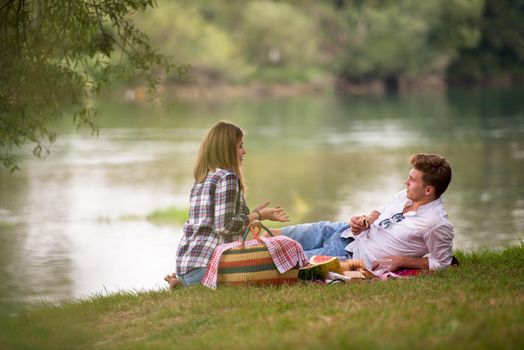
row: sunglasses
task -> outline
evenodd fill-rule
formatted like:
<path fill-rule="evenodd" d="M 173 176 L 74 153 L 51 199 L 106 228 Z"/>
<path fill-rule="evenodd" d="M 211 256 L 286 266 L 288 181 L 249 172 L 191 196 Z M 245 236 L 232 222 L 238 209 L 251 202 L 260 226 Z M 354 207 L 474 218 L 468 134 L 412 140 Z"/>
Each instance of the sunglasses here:
<path fill-rule="evenodd" d="M 378 225 L 381 227 L 385 229 L 389 227 L 391 224 L 392 223 L 397 223 L 405 219 L 405 218 L 402 212 L 395 214 L 390 218 L 385 219 L 381 221 Z"/>

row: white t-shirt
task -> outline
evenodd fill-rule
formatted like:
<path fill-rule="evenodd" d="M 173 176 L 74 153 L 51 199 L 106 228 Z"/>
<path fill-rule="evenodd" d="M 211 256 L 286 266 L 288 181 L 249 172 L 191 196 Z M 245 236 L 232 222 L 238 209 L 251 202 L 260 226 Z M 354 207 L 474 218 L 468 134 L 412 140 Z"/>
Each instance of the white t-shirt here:
<path fill-rule="evenodd" d="M 386 229 L 378 225 L 382 220 L 390 218 L 395 214 L 402 213 L 404 207 L 413 203 L 406 197 L 406 189 L 395 195 L 394 199 L 380 211 L 381 215 L 371 225 L 369 229 L 356 236 L 352 235 L 350 229 L 341 235 L 348 237 L 354 236 L 355 240 L 348 244 L 345 249 L 353 253 L 353 259 L 363 259 L 367 269 L 371 270 L 372 263 L 376 260 L 395 255 L 416 258 L 421 258 L 428 254 L 429 266 L 430 270 L 434 270 L 448 267 L 452 260 L 452 246 L 454 234 L 453 225 L 448 221 L 447 214 L 443 206 L 442 197 L 418 208 L 416 212 L 411 211 L 404 213 L 404 219 L 399 222 L 392 222 Z"/>

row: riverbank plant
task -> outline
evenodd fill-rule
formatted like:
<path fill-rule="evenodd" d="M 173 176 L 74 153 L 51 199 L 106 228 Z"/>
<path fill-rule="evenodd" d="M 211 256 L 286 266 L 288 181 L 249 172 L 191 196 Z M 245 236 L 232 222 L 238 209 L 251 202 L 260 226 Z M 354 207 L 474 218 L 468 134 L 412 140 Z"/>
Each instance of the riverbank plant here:
<path fill-rule="evenodd" d="M 154 211 L 147 216 L 147 220 L 155 223 L 176 224 L 182 225 L 188 220 L 189 214 L 189 208 L 170 207 L 165 209 L 159 209 Z"/>

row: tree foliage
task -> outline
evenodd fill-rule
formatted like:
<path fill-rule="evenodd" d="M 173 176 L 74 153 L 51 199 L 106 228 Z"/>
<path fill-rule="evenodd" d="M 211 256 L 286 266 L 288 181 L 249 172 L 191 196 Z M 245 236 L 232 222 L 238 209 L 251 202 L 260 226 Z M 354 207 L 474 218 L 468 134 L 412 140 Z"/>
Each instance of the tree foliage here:
<path fill-rule="evenodd" d="M 160 47 L 162 52 L 168 54 L 176 52 L 178 58 L 189 60 L 192 66 L 192 72 L 196 76 L 204 74 L 211 80 L 221 79 L 230 82 L 244 82 L 262 79 L 273 81 L 277 79 L 287 82 L 299 79 L 307 71 L 318 66 L 323 53 L 318 48 L 320 35 L 316 20 L 301 10 L 310 9 L 311 4 L 279 2 L 260 0 L 253 1 L 243 0 L 195 0 L 190 2 L 182 0 L 159 0 L 159 6 L 138 19 L 137 23 L 145 30 L 156 47 Z"/>
<path fill-rule="evenodd" d="M 41 155 L 47 153 L 47 145 L 55 140 L 54 122 L 71 113 L 77 126 L 87 125 L 96 133 L 96 114 L 89 102 L 91 97 L 112 81 L 144 79 L 152 89 L 159 81 L 159 74 L 167 78 L 167 83 L 178 83 L 178 75 L 187 67 L 171 65 L 166 57 L 175 55 L 179 61 L 192 63 L 192 70 L 206 81 L 224 81 L 228 83 L 247 83 L 258 80 L 289 83 L 340 76 L 352 81 L 383 80 L 387 83 L 403 77 L 412 78 L 430 76 L 463 75 L 476 78 L 495 73 L 507 71 L 524 74 L 524 0 L 399 0 L 395 1 L 373 0 L 212 0 L 158 0 L 158 7 L 155 0 L 0 0 L 0 159 L 7 167 L 16 168 L 15 148 L 26 143 L 35 143 L 34 154 Z M 172 74 L 163 74 L 164 67 L 175 68 Z"/>
<path fill-rule="evenodd" d="M 93 132 L 97 133 L 96 112 L 89 103 L 89 98 L 116 78 L 135 76 L 145 80 L 152 90 L 158 82 L 160 69 L 172 68 L 183 69 L 170 64 L 168 58 L 157 53 L 151 46 L 146 35 L 135 26 L 129 16 L 154 5 L 154 0 L 2 0 L 0 7 L 0 124 L 0 159 L 7 168 L 16 169 L 17 159 L 14 152 L 17 147 L 27 143 L 35 144 L 33 153 L 38 156 L 48 153 L 48 145 L 56 139 L 56 132 L 53 128 L 53 123 L 67 115 L 72 115 L 76 126 L 88 125 Z"/>
<path fill-rule="evenodd" d="M 208 6 L 216 4 L 214 1 L 199 5 L 193 2 L 167 1 L 161 1 L 158 7 L 141 15 L 136 18 L 137 25 L 147 32 L 151 42 L 157 47 L 161 53 L 168 55 L 176 54 L 179 61 L 190 62 L 193 68 L 191 73 L 208 75 L 210 78 L 234 81 L 244 78 L 252 69 L 243 58 L 240 51 L 233 38 L 223 26 L 218 25 L 211 20 Z M 172 81 L 177 81 L 180 76 L 173 74 L 168 77 Z"/>
<path fill-rule="evenodd" d="M 241 46 L 248 60 L 260 67 L 294 65 L 299 68 L 315 63 L 318 47 L 315 22 L 304 14 L 301 10 L 286 3 L 273 3 L 262 1 L 255 1 L 247 4 L 241 20 L 239 37 Z"/>
<path fill-rule="evenodd" d="M 166 53 L 176 52 L 190 58 L 194 71 L 231 82 L 241 82 L 257 80 L 287 82 L 301 81 L 323 76 L 334 75 L 357 81 L 431 75 L 443 77 L 450 63 L 458 58 L 460 50 L 477 46 L 481 36 L 481 19 L 486 0 L 429 0 L 425 1 L 405 0 L 392 1 L 374 0 L 336 0 L 326 1 L 304 0 L 215 0 L 211 1 L 201 0 L 159 0 L 159 7 L 147 14 L 148 20 L 142 22 L 155 45 L 164 48 Z"/>
<path fill-rule="evenodd" d="M 477 46 L 463 49 L 449 70 L 449 75 L 465 80 L 477 81 L 494 76 L 514 75 L 521 80 L 524 75 L 524 0 L 486 0 L 480 24 L 481 40 Z"/>
<path fill-rule="evenodd" d="M 400 0 L 395 2 L 379 1 L 354 1 L 346 5 L 343 11 L 347 21 L 348 36 L 345 54 L 340 57 L 339 70 L 346 77 L 351 79 L 384 78 L 430 74 L 442 74 L 461 48 L 474 46 L 480 38 L 479 22 L 483 4 L 483 0 L 445 0 L 423 1 Z"/>

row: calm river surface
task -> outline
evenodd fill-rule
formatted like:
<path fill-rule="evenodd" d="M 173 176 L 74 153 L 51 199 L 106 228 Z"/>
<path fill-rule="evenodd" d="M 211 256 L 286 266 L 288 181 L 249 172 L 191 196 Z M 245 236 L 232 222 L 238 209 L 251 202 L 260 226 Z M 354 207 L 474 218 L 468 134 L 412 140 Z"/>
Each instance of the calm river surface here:
<path fill-rule="evenodd" d="M 209 103 L 151 105 L 119 102 L 100 102 L 100 123 L 103 127 L 98 138 L 65 126 L 47 159 L 26 158 L 21 165 L 22 170 L 13 174 L 0 168 L 0 313 L 11 313 L 42 300 L 57 301 L 123 290 L 147 290 L 164 288 L 163 275 L 174 270 L 174 256 L 181 232 L 181 224 L 159 224 L 146 220 L 152 211 L 170 208 L 186 208 L 192 181 L 192 169 L 199 143 L 207 129 L 215 122 L 224 119 L 238 123 L 247 132 L 245 170 L 249 190 L 247 200 L 251 208 L 267 199 L 286 208 L 295 223 L 319 220 L 342 220 L 380 207 L 400 189 L 409 169 L 408 156 L 415 152 L 438 153 L 450 159 L 454 171 L 452 184 L 444 196 L 449 215 L 456 228 L 455 248 L 465 250 L 501 248 L 524 240 L 524 89 L 453 91 L 439 94 L 379 97 L 329 96 L 249 100 Z"/>

